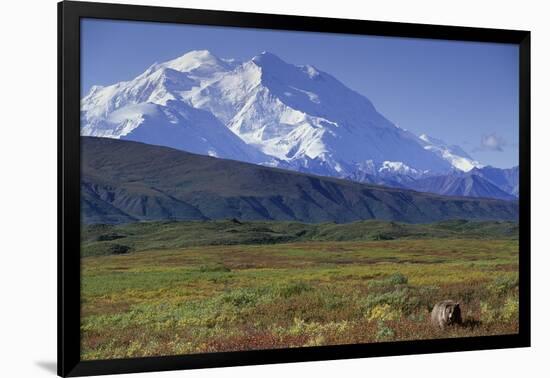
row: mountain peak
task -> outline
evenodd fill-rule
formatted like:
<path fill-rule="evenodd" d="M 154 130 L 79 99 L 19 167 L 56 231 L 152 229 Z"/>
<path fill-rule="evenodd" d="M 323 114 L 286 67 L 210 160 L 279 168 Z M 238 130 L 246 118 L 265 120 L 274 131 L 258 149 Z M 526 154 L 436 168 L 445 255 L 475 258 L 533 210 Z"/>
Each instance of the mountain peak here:
<path fill-rule="evenodd" d="M 397 127 L 378 112 L 367 98 L 349 88 L 333 76 L 310 65 L 297 65 L 283 60 L 272 52 L 264 51 L 246 62 L 218 58 L 209 50 L 194 50 L 174 59 L 156 64 L 133 80 L 116 84 L 83 99 L 81 107 L 82 135 L 125 137 L 130 124 L 133 132 L 132 137 L 147 143 L 168 145 L 183 149 L 194 147 L 193 151 L 250 162 L 266 162 L 287 169 L 343 178 L 362 177 L 366 174 L 404 172 L 408 175 L 438 174 L 451 171 L 453 166 L 465 172 L 479 164 L 462 151 L 425 135 L 420 138 L 413 134 Z M 234 141 L 221 131 L 224 127 Z M 207 128 L 213 132 L 205 137 Z M 155 105 L 152 113 L 150 103 Z"/>
<path fill-rule="evenodd" d="M 289 64 L 285 62 L 280 58 L 276 55 L 268 51 L 263 51 L 258 55 L 252 58 L 252 61 L 257 64 L 261 66 L 267 65 L 282 64 L 286 65 Z"/>
<path fill-rule="evenodd" d="M 218 70 L 227 70 L 227 63 L 217 57 L 208 50 L 193 50 L 179 57 L 164 63 L 163 66 L 183 72 L 189 72 L 197 69 L 201 67 L 209 67 Z"/>
<path fill-rule="evenodd" d="M 180 58 L 193 59 L 208 60 L 213 59 L 217 60 L 218 58 L 208 50 L 204 49 L 206 50 L 193 50 L 188 52 L 181 56 L 180 57 Z"/>

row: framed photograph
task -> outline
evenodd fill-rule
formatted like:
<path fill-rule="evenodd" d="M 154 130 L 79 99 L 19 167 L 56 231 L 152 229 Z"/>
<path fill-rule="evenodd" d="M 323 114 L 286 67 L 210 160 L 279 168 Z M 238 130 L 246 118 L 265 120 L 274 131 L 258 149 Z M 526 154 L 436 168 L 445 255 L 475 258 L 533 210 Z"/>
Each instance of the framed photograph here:
<path fill-rule="evenodd" d="M 58 375 L 74 376 L 519 347 L 530 346 L 530 33 L 521 31 L 77 2 L 59 2 L 59 274 Z"/>

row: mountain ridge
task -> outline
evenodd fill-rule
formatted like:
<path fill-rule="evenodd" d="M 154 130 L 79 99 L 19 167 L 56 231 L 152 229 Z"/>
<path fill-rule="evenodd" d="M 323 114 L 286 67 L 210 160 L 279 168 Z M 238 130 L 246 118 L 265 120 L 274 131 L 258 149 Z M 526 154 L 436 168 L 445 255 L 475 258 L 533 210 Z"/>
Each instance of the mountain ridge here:
<path fill-rule="evenodd" d="M 82 148 L 81 209 L 84 223 L 124 223 L 148 220 L 200 220 L 234 218 L 246 220 L 294 220 L 308 223 L 329 222 L 345 223 L 358 220 L 377 219 L 418 223 L 460 218 L 482 220 L 517 220 L 517 202 L 457 197 L 448 197 L 365 184 L 334 178 L 317 176 L 274 168 L 193 154 L 161 146 L 105 138 L 81 137 Z"/>
<path fill-rule="evenodd" d="M 475 160 L 461 148 L 425 134 L 418 136 L 397 126 L 380 114 L 369 99 L 346 86 L 333 76 L 310 65 L 293 65 L 268 52 L 264 52 L 247 61 L 220 59 L 207 50 L 195 50 L 167 62 L 155 63 L 134 79 L 104 87 L 94 86 L 81 102 L 81 135 L 130 140 L 175 148 L 183 151 L 329 177 L 448 195 L 485 196 L 502 199 L 518 198 L 519 191 L 519 172 L 513 169 L 503 170 L 486 166 Z M 470 178 L 472 173 L 482 179 Z"/>
<path fill-rule="evenodd" d="M 467 172 L 454 172 L 444 175 L 436 175 L 427 177 L 423 177 L 413 180 L 404 181 L 402 186 L 410 189 L 444 195 L 456 195 L 474 197 L 486 197 L 507 200 L 517 200 L 519 196 L 519 167 L 504 169 L 487 166 L 476 167 Z"/>
<path fill-rule="evenodd" d="M 191 152 L 272 166 L 280 165 L 288 169 L 342 178 L 361 177 L 364 173 L 373 174 L 377 172 L 363 171 L 364 167 L 370 165 L 380 168 L 387 162 L 400 162 L 422 173 L 443 173 L 450 170 L 458 158 L 445 155 L 446 149 L 439 146 L 435 148 L 412 133 L 398 127 L 379 113 L 369 99 L 347 87 L 333 76 L 310 65 L 297 66 L 287 63 L 272 53 L 265 52 L 245 62 L 232 62 L 218 58 L 208 51 L 193 51 L 163 63 L 156 63 L 132 80 L 105 87 L 95 87 L 82 99 L 81 132 L 82 136 L 99 136 L 151 142 L 146 138 L 130 133 L 145 122 L 160 128 L 155 144 L 163 138 L 164 144 L 177 148 L 174 138 L 163 134 L 166 123 L 172 128 L 187 124 L 181 120 L 187 118 L 191 108 L 209 112 L 219 121 L 205 122 L 213 129 L 223 125 L 243 142 L 259 152 L 255 159 L 249 154 L 227 154 L 221 144 L 240 144 L 235 140 L 224 142 L 205 136 L 209 146 L 199 146 Z M 156 104 L 166 116 L 158 118 L 132 107 L 138 104 Z M 460 156 L 462 168 L 478 165 L 468 156 Z M 126 108 L 127 120 L 117 120 L 111 114 Z M 242 145 L 232 149 L 245 149 Z"/>

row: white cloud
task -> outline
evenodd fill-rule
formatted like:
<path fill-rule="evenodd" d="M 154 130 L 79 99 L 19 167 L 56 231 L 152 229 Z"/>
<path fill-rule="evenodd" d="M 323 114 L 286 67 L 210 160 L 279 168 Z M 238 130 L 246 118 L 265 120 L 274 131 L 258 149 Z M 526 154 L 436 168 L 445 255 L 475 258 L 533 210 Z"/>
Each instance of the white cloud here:
<path fill-rule="evenodd" d="M 480 151 L 495 151 L 502 152 L 507 144 L 506 140 L 502 137 L 494 133 L 482 136 L 480 146 L 475 150 Z"/>

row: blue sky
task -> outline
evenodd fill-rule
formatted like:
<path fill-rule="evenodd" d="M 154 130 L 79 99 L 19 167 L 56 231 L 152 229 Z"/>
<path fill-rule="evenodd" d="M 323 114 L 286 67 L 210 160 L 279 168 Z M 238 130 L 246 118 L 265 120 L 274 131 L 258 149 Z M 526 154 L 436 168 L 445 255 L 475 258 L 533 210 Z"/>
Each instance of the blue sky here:
<path fill-rule="evenodd" d="M 85 94 L 92 85 L 107 85 L 134 78 L 153 63 L 172 59 L 191 50 L 206 49 L 219 57 L 246 60 L 266 50 L 293 64 L 311 64 L 337 78 L 349 87 L 368 97 L 384 116 L 401 127 L 419 134 L 424 133 L 461 146 L 471 155 L 483 163 L 499 167 L 510 167 L 518 164 L 518 49 L 517 45 L 350 35 L 186 25 L 85 19 L 81 24 L 81 91 Z"/>

